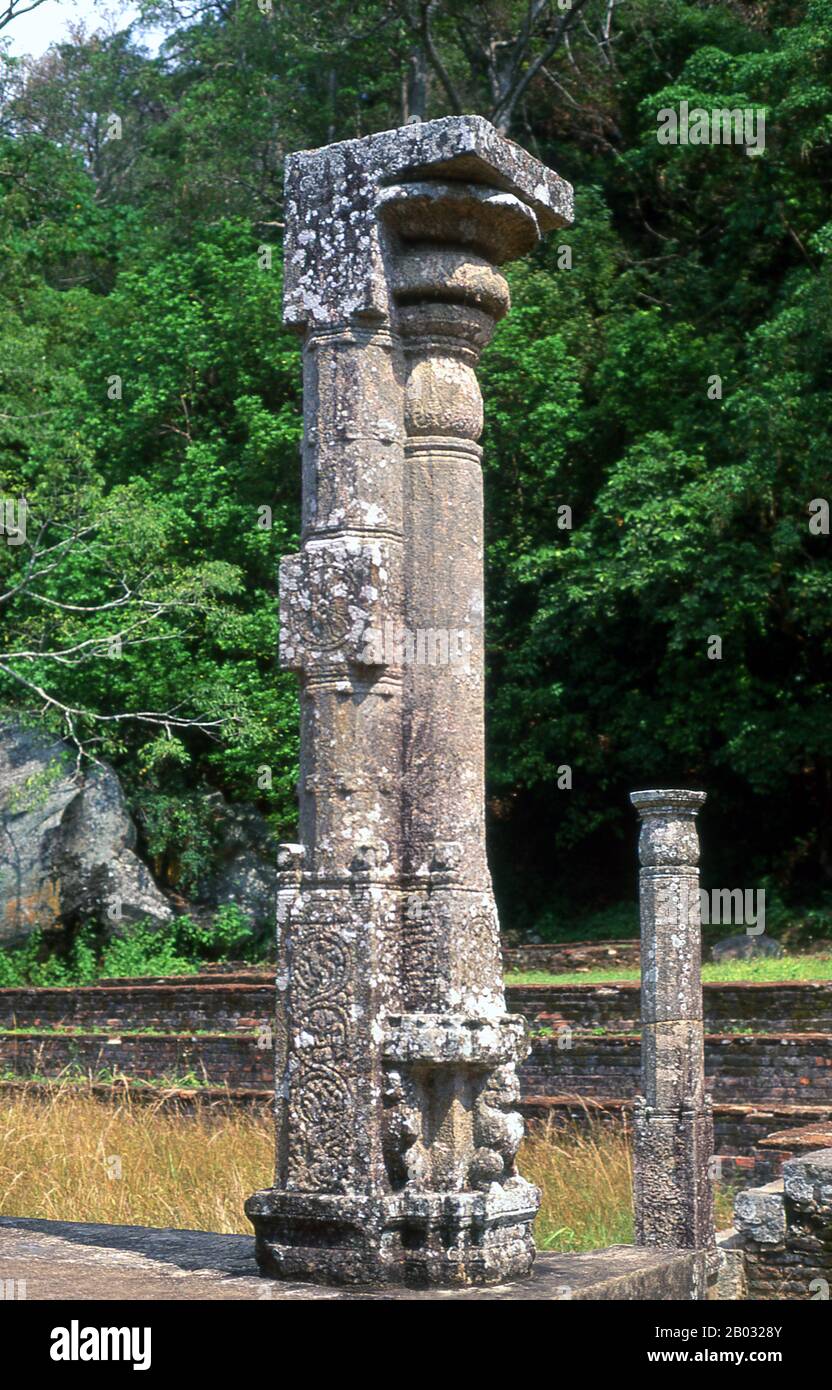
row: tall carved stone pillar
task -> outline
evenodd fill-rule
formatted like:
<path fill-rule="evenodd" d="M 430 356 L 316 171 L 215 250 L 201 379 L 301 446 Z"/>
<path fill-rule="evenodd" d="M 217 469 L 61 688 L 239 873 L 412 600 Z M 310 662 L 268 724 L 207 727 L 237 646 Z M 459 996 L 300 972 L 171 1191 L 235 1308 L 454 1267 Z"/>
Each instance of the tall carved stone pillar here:
<path fill-rule="evenodd" d="M 269 1275 L 337 1282 L 394 1281 L 421 1285 L 495 1281 L 525 1274 L 531 1268 L 538 1192 L 517 1174 L 514 1159 L 521 1135 L 514 1062 L 525 1052 L 524 1024 L 505 1012 L 497 920 L 484 848 L 483 639 L 482 404 L 475 373 L 479 353 L 509 305 L 508 287 L 495 266 L 530 250 L 543 230 L 566 224 L 572 211 L 570 187 L 476 117 L 426 123 L 293 156 L 287 166 L 285 316 L 304 336 L 303 548 L 281 566 L 281 662 L 299 674 L 301 693 L 300 845 L 282 846 L 278 919 L 277 1156 L 275 1186 L 248 1200 L 261 1271 Z"/>
<path fill-rule="evenodd" d="M 636 1245 L 707 1250 L 714 1245 L 713 1205 L 710 1166 L 713 1150 L 711 1099 L 705 1093 L 699 885 L 699 846 L 695 817 L 707 794 L 683 790 L 651 790 L 633 793 L 630 797 L 642 820 L 639 844 L 640 865 L 642 1094 L 636 1099 L 634 1145 L 634 1192 Z"/>

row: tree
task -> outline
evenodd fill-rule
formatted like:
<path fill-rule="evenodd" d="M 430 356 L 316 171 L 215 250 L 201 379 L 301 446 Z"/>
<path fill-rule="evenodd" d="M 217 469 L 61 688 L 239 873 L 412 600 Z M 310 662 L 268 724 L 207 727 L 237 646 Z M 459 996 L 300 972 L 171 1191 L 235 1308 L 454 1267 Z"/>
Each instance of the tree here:
<path fill-rule="evenodd" d="M 5 5 L 0 6 L 0 31 L 7 27 L 14 19 L 37 8 L 44 3 L 44 0 L 5 0 Z"/>

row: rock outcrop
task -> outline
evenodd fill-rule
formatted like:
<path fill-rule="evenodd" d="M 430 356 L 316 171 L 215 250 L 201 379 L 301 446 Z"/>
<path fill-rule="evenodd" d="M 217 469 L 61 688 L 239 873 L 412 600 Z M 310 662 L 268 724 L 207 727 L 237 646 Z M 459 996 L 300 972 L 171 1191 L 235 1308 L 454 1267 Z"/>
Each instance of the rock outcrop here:
<path fill-rule="evenodd" d="M 8 722 L 0 727 L 0 943 L 7 945 L 22 940 L 35 929 L 56 930 L 78 921 L 94 920 L 117 932 L 121 924 L 145 917 L 158 925 L 172 918 L 172 909 L 135 851 L 136 830 L 128 812 L 118 776 L 105 764 L 80 773 L 64 741 Z"/>
<path fill-rule="evenodd" d="M 215 909 L 228 904 L 236 905 L 254 926 L 272 928 L 275 920 L 277 884 L 277 856 L 273 833 L 265 816 L 250 804 L 232 804 L 225 801 L 219 791 L 208 794 L 215 808 L 220 828 L 218 849 L 214 871 L 199 885 L 198 897 L 201 904 Z"/>

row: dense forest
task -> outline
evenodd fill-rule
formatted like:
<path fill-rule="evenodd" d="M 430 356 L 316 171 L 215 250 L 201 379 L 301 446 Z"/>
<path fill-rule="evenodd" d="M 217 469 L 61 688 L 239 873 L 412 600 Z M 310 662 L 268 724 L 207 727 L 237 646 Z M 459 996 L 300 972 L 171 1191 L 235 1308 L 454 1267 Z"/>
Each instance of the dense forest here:
<path fill-rule="evenodd" d="M 276 835 L 293 834 L 297 712 L 295 678 L 276 671 L 278 558 L 296 545 L 299 513 L 299 344 L 281 325 L 282 166 L 285 153 L 456 111 L 483 114 L 576 186 L 576 222 L 509 271 L 514 306 L 484 357 L 487 576 L 489 839 L 503 925 L 554 932 L 572 917 L 634 897 L 634 816 L 626 794 L 635 787 L 690 784 L 710 792 L 703 820 L 706 884 L 767 885 L 787 903 L 819 906 L 832 901 L 832 544 L 822 502 L 832 495 L 832 0 L 239 0 L 142 0 L 142 19 L 168 35 L 155 55 L 143 46 L 141 26 L 82 31 L 37 60 L 4 58 L 0 67 L 0 499 L 27 499 L 26 543 L 0 545 L 0 705 L 67 734 L 82 755 L 105 758 L 118 768 L 154 862 L 174 868 L 211 852 L 211 789 L 269 812 Z M 657 113 L 685 102 L 695 108 L 752 108 L 765 114 L 765 148 L 659 141 Z"/>

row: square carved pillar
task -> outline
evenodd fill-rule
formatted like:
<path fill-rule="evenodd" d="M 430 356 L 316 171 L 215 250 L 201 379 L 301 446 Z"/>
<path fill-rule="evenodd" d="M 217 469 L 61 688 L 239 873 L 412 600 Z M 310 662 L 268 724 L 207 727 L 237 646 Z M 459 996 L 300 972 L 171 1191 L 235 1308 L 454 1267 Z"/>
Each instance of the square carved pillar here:
<path fill-rule="evenodd" d="M 271 1276 L 337 1282 L 394 1281 L 418 1286 L 497 1281 L 529 1273 L 538 1192 L 517 1174 L 514 1158 L 522 1133 L 514 1064 L 526 1049 L 523 1021 L 505 1013 L 497 921 L 484 845 L 483 626 L 482 404 L 475 370 L 479 354 L 509 306 L 508 287 L 498 268 L 571 219 L 571 188 L 479 118 L 455 116 L 291 156 L 286 175 L 285 318 L 302 333 L 304 370 L 303 518 L 302 549 L 281 566 L 281 659 L 299 675 L 301 699 L 300 844 L 282 846 L 278 933 L 277 1163 L 274 1187 L 249 1198 L 260 1269 Z"/>

